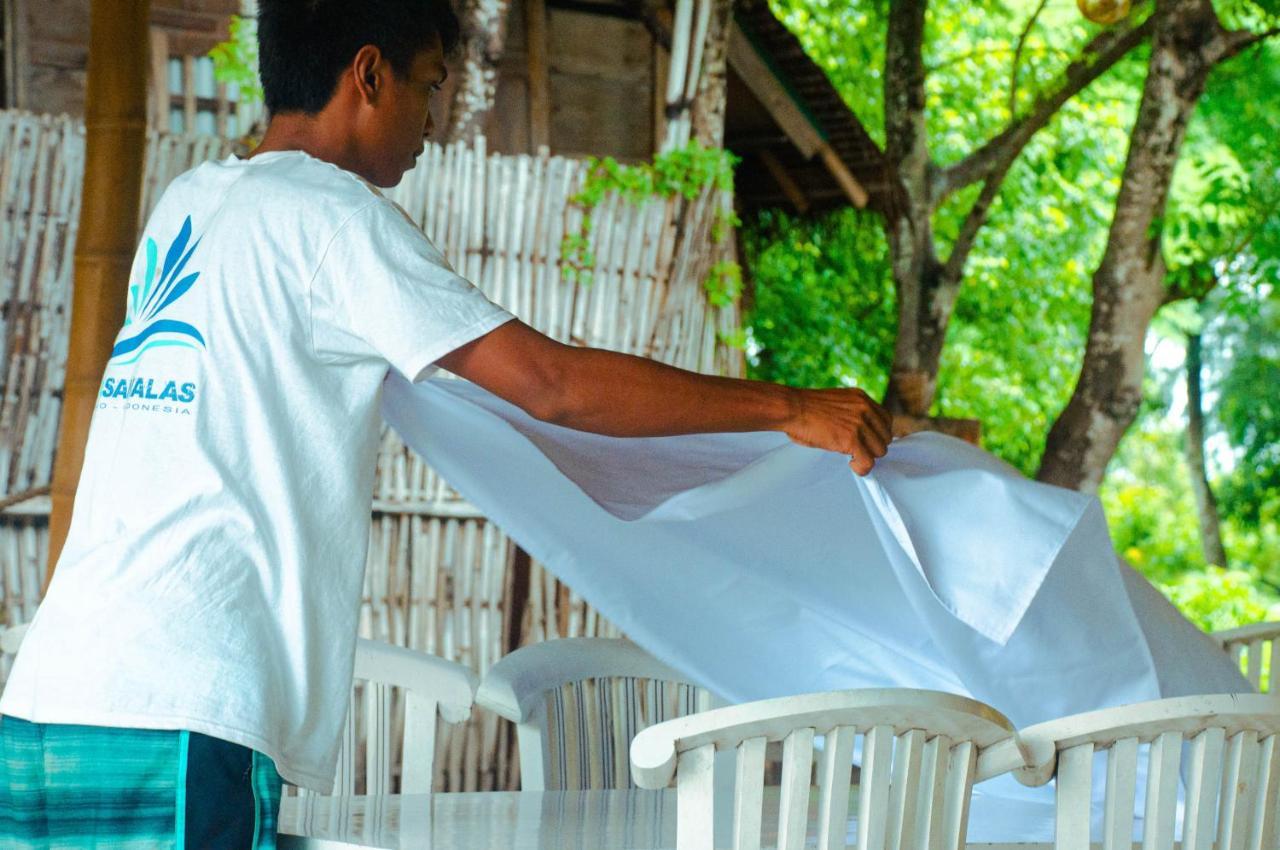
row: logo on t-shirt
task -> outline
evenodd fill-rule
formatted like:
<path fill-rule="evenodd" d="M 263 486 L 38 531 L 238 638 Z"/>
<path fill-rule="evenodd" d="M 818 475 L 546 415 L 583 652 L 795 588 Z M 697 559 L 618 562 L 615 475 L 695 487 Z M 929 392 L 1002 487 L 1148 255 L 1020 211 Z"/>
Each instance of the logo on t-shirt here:
<path fill-rule="evenodd" d="M 121 334 L 129 334 L 115 343 L 110 361 L 113 366 L 136 362 L 147 350 L 160 347 L 182 347 L 200 350 L 206 346 L 200 330 L 188 323 L 160 315 L 186 294 L 199 278 L 199 271 L 182 275 L 200 242 L 199 237 L 191 245 L 192 223 L 188 214 L 179 232 L 167 249 L 162 266 L 158 266 L 158 248 L 154 239 L 146 237 L 146 270 L 144 280 L 129 287 L 127 314 Z"/>

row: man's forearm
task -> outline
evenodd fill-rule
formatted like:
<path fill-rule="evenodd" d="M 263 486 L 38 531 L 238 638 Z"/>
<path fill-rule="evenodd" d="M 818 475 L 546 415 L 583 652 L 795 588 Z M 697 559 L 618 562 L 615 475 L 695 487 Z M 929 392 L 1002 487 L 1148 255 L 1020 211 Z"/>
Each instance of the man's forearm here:
<path fill-rule="evenodd" d="M 634 356 L 605 350 L 580 348 L 565 350 L 560 382 L 559 407 L 551 407 L 544 418 L 567 427 L 614 436 L 656 436 L 708 432 L 781 430 L 799 414 L 800 394 L 787 387 L 763 382 L 703 375 Z"/>
<path fill-rule="evenodd" d="M 892 418 L 861 389 L 794 389 L 769 383 L 702 375 L 630 355 L 568 346 L 550 339 L 518 321 L 512 321 L 439 359 L 440 365 L 516 405 L 537 418 L 580 430 L 622 437 L 656 436 L 711 432 L 781 430 L 797 443 L 849 455 L 854 471 L 864 475 L 884 452 L 891 438 Z"/>

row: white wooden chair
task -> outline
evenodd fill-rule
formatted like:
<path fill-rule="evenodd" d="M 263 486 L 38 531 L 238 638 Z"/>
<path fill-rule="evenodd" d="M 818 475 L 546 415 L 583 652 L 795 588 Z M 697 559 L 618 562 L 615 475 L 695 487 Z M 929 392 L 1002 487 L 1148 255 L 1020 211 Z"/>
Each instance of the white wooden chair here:
<path fill-rule="evenodd" d="M 633 775 L 640 788 L 664 788 L 675 775 L 677 790 L 677 850 L 712 850 L 715 818 L 714 765 L 716 751 L 736 751 L 736 776 L 732 822 L 732 846 L 737 850 L 757 850 L 769 840 L 763 816 L 765 747 L 772 742 L 783 741 L 783 760 L 776 833 L 778 850 L 797 850 L 806 846 L 815 736 L 824 736 L 818 774 L 816 845 L 821 850 L 843 850 L 846 846 L 852 767 L 856 738 L 862 739 L 857 819 L 858 850 L 956 850 L 964 844 L 970 796 L 979 750 L 1013 736 L 1011 723 L 988 705 L 959 696 L 929 691 L 898 689 L 874 689 L 821 693 L 761 701 L 717 709 L 655 725 L 639 733 L 630 747 Z"/>
<path fill-rule="evenodd" d="M 712 707 L 710 694 L 626 639 L 572 638 L 547 641 L 522 647 L 502 658 L 483 677 L 476 696 L 476 703 L 517 724 L 522 790 L 594 790 L 632 787 L 626 751 L 637 731 L 655 723 Z"/>
<path fill-rule="evenodd" d="M 1054 850 L 1091 850 L 1091 839 L 1096 757 L 1105 752 L 1106 770 L 1103 792 L 1101 850 L 1131 850 L 1139 831 L 1142 850 L 1174 850 L 1179 834 L 1182 850 L 1275 850 L 1278 844 L 1277 817 L 1280 812 L 1280 699 L 1254 694 L 1179 697 L 1118 707 L 1068 717 L 1022 729 L 1016 739 L 994 745 L 979 754 L 979 779 L 1010 770 L 1026 785 L 1040 785 L 1055 779 L 1056 813 Z M 1142 821 L 1137 823 L 1138 777 L 1146 773 Z M 1185 787 L 1185 802 L 1179 807 L 1179 780 Z"/>
<path fill-rule="evenodd" d="M 1271 691 L 1270 678 L 1280 674 L 1280 621 L 1253 624 L 1229 630 L 1215 632 L 1211 635 L 1240 666 L 1243 673 L 1259 692 Z M 1265 690 L 1263 686 L 1264 659 L 1268 659 L 1269 679 Z"/>
<path fill-rule="evenodd" d="M 478 676 L 465 666 L 425 653 L 366 639 L 358 639 L 350 706 L 344 728 L 333 794 L 426 794 L 432 790 L 436 744 L 437 717 L 449 723 L 462 723 L 470 717 Z M 311 792 L 295 789 L 303 799 L 318 796 Z M 393 781 L 399 767 L 399 785 Z"/>

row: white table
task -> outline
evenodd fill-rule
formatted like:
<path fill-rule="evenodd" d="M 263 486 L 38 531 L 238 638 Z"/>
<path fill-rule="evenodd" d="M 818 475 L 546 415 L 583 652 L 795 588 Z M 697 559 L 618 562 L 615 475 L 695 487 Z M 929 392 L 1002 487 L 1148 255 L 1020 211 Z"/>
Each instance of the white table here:
<path fill-rule="evenodd" d="M 343 847 L 434 848 L 453 850 L 669 850 L 675 846 L 675 791 L 628 791 L 528 792 L 492 792 L 370 797 L 321 797 L 314 800 L 308 813 L 294 796 L 282 800 L 280 816 L 281 848 L 320 850 Z"/>
<path fill-rule="evenodd" d="M 315 797 L 308 813 L 294 796 L 281 801 L 280 828 L 282 850 L 332 850 L 356 847 L 399 848 L 418 850 L 675 850 L 676 802 L 675 791 L 601 791 L 490 792 L 370 797 Z M 1009 817 L 1007 801 L 976 796 L 971 811 L 970 850 L 1025 850 L 1048 847 L 1053 839 L 1053 803 L 1021 804 L 1019 817 Z M 778 788 L 766 787 L 764 805 L 764 844 L 776 839 Z M 974 820 L 992 822 L 999 818 L 998 835 L 975 835 Z M 814 844 L 817 794 L 811 794 L 809 847 Z M 847 844 L 856 845 L 856 825 L 851 819 Z M 856 812 L 856 787 L 851 791 L 850 812 Z M 727 835 L 728 823 L 717 825 Z M 721 807 L 726 818 L 732 807 Z M 997 837 L 1001 843 L 986 843 Z"/>

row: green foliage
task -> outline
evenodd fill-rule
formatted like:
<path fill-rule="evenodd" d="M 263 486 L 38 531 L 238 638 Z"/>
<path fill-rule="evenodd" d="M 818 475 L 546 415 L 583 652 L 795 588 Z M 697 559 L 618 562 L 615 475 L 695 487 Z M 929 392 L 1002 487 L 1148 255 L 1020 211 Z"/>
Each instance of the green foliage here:
<path fill-rule="evenodd" d="M 708 277 L 704 283 L 704 288 L 710 304 L 715 307 L 726 308 L 736 303 L 741 294 L 743 286 L 742 271 L 738 263 L 727 260 L 723 260 L 713 265 L 709 271 Z"/>
<path fill-rule="evenodd" d="M 208 55 L 213 59 L 215 77 L 218 81 L 236 85 L 239 89 L 241 102 L 263 102 L 263 93 L 258 74 L 257 20 L 233 15 L 230 20 L 228 40 L 220 43 L 210 50 Z"/>
<path fill-rule="evenodd" d="M 1202 571 L 1206 568 L 1201 551 L 1194 498 L 1182 456 L 1183 434 L 1178 427 L 1152 416 L 1144 419 L 1126 435 L 1111 465 L 1099 494 L 1108 520 L 1115 548 L 1137 569 L 1153 581 L 1167 584 L 1188 571 Z"/>
<path fill-rule="evenodd" d="M 1241 570 L 1211 569 L 1186 573 L 1161 586 L 1161 590 L 1182 613 L 1206 631 L 1218 631 L 1267 620 L 1280 619 L 1280 601 L 1260 591 L 1253 576 Z"/>
<path fill-rule="evenodd" d="M 778 211 L 765 211 L 744 230 L 745 256 L 754 281 L 754 305 L 747 317 L 751 373 L 758 378 L 801 386 L 859 386 L 876 395 L 883 392 L 892 358 L 896 322 L 895 299 L 883 230 L 874 214 L 845 209 L 817 219 L 798 219 Z"/>
<path fill-rule="evenodd" d="M 1256 314 L 1231 323 L 1236 328 L 1231 340 L 1232 356 L 1220 383 L 1220 396 L 1215 412 L 1229 440 L 1240 452 L 1236 466 L 1222 486 L 1223 512 L 1253 529 L 1280 521 L 1280 397 L 1276 394 L 1280 383 L 1280 298 L 1256 303 Z"/>
<path fill-rule="evenodd" d="M 651 163 L 624 164 L 611 157 L 590 157 L 587 161 L 587 173 L 582 185 L 568 201 L 584 211 L 579 231 L 566 233 L 562 241 L 561 251 L 565 277 L 584 285 L 590 284 L 595 258 L 590 248 L 590 238 L 593 228 L 593 211 L 609 194 L 614 193 L 631 203 L 639 205 L 653 198 L 681 197 L 693 201 L 708 185 L 727 193 L 732 191 L 734 169 L 740 160 L 730 152 L 717 148 L 706 148 L 691 140 L 685 147 L 656 155 Z M 730 207 L 720 206 L 712 225 L 712 239 L 719 243 L 740 221 Z M 725 271 L 717 265 L 712 274 L 723 276 Z M 739 269 L 737 279 L 742 280 Z"/>

